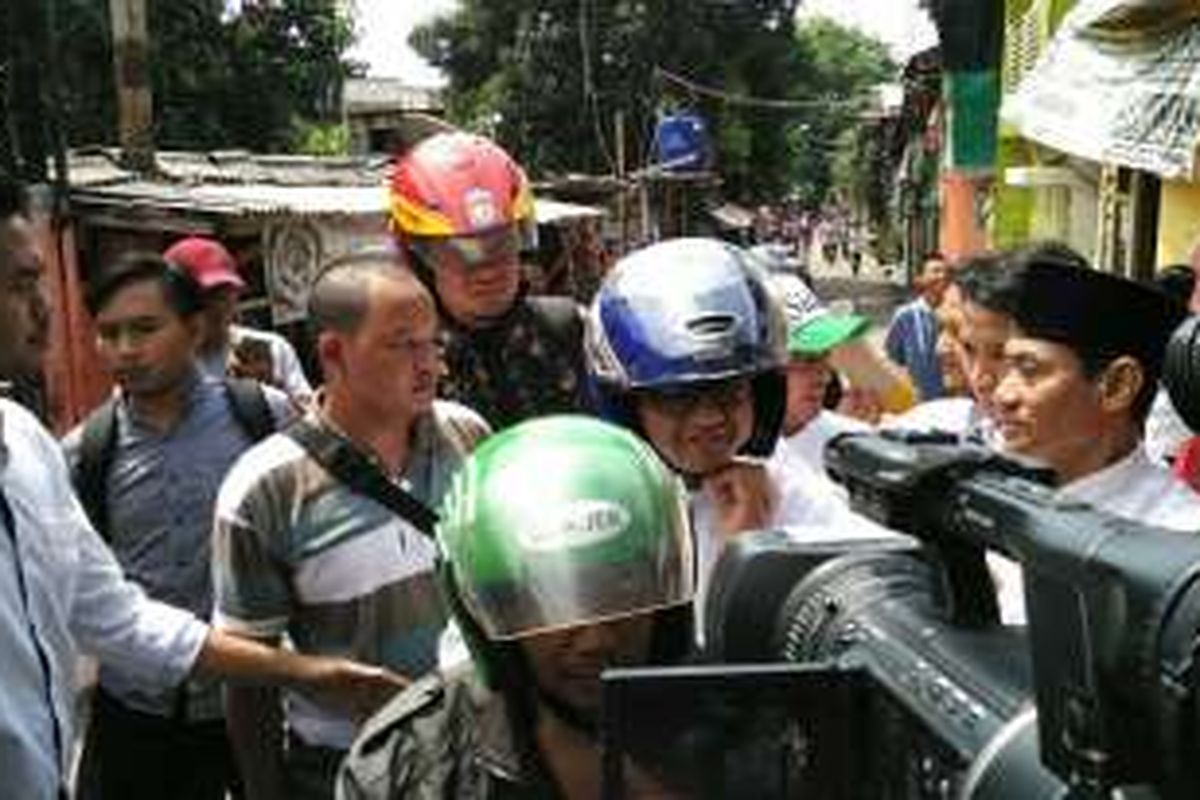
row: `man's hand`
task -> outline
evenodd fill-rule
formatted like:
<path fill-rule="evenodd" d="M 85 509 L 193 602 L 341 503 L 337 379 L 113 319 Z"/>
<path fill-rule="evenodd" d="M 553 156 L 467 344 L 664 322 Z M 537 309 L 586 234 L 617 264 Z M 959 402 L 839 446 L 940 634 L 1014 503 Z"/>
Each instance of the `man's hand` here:
<path fill-rule="evenodd" d="M 739 458 L 729 465 L 705 477 L 702 486 L 704 492 L 713 504 L 716 511 L 718 528 L 721 534 L 727 537 L 749 530 L 761 529 L 769 524 L 778 500 L 777 492 L 763 463 Z"/>
<path fill-rule="evenodd" d="M 197 674 L 217 677 L 236 685 L 249 686 L 282 686 L 309 696 L 313 701 L 359 717 L 369 714 L 409 683 L 407 679 L 385 668 L 358 663 L 340 658 L 304 655 L 275 645 L 212 629 L 198 657 L 194 670 Z"/>
<path fill-rule="evenodd" d="M 363 720 L 410 684 L 409 680 L 390 670 L 339 658 L 315 657 L 304 657 L 292 687 L 319 704 L 350 714 L 356 720 Z"/>

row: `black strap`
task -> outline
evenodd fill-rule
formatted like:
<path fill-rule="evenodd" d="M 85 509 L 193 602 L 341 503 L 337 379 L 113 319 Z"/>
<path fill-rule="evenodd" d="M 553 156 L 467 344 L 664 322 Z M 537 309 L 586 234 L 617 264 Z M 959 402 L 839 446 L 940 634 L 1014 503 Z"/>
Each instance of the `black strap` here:
<path fill-rule="evenodd" d="M 107 477 L 115 453 L 116 441 L 116 400 L 110 397 L 86 418 L 82 427 L 80 445 L 72 473 L 72 481 L 77 495 L 93 527 L 106 542 L 110 540 L 108 528 Z"/>
<path fill-rule="evenodd" d="M 255 380 L 229 377 L 224 380 L 225 391 L 232 415 L 251 441 L 256 443 L 266 438 L 277 430 L 276 421 L 266 397 L 262 384 Z"/>
<path fill-rule="evenodd" d="M 282 431 L 299 444 L 313 459 L 338 480 L 353 491 L 379 502 L 425 535 L 433 537 L 438 515 L 424 503 L 406 491 L 385 475 L 379 467 L 347 441 L 325 430 L 310 418 L 303 416 Z"/>

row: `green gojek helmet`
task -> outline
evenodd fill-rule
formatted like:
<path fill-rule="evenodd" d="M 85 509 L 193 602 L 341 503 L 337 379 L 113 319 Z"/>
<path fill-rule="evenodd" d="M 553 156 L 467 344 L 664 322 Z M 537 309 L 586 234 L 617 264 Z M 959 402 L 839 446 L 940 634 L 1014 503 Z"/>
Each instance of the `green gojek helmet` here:
<path fill-rule="evenodd" d="M 497 645 L 537 633 L 594 623 L 690 603 L 694 594 L 692 544 L 682 484 L 649 446 L 626 430 L 590 417 L 556 416 L 527 421 L 490 438 L 477 449 L 456 476 L 442 506 L 438 535 L 444 561 L 442 573 L 457 617 L 477 658 L 479 646 Z"/>

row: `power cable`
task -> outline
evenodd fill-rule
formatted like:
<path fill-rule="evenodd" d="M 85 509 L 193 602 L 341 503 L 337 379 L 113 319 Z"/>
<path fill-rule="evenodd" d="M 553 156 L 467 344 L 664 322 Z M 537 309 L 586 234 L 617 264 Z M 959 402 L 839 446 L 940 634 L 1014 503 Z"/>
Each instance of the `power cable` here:
<path fill-rule="evenodd" d="M 830 98 L 811 100 L 795 100 L 764 98 L 751 95 L 728 92 L 724 90 L 702 84 L 658 66 L 654 70 L 654 76 L 684 88 L 695 94 L 712 98 L 734 105 L 781 110 L 803 110 L 861 106 L 866 102 L 866 97 L 852 98 Z"/>

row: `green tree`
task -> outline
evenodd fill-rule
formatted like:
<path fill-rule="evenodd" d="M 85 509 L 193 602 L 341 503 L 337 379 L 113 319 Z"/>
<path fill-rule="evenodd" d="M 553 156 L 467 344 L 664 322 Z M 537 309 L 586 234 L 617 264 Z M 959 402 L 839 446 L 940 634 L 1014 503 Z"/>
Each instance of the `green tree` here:
<path fill-rule="evenodd" d="M 619 110 L 625 116 L 629 166 L 636 169 L 652 147 L 654 126 L 662 112 L 685 108 L 700 111 L 712 122 L 718 147 L 718 165 L 732 194 L 752 197 L 780 192 L 786 171 L 786 126 L 779 115 L 684 90 L 663 80 L 663 70 L 702 84 L 773 97 L 791 97 L 796 77 L 792 27 L 796 0 L 706 0 L 515 0 L 503 4 L 477 0 L 463 0 L 458 10 L 415 31 L 411 40 L 417 50 L 450 76 L 449 109 L 455 122 L 494 134 L 517 153 L 535 172 L 608 171 L 614 167 L 613 119 Z"/>
<path fill-rule="evenodd" d="M 810 19 L 795 32 L 805 79 L 806 97 L 815 103 L 812 113 L 804 115 L 802 134 L 794 142 L 796 187 L 803 201 L 810 206 L 821 203 L 835 183 L 834 166 L 838 166 L 839 188 L 865 198 L 865 183 L 872 178 L 867 173 L 875 152 L 882 144 L 876 137 L 865 140 L 862 113 L 870 107 L 872 89 L 881 83 L 896 78 L 897 68 L 882 42 L 825 18 L 818 17 Z"/>
<path fill-rule="evenodd" d="M 263 151 L 287 150 L 305 125 L 336 120 L 342 82 L 358 68 L 343 57 L 353 38 L 352 22 L 340 0 L 245 0 L 237 14 L 229 14 L 225 0 L 147 0 L 157 145 L 169 148 L 243 147 Z M 107 0 L 58 0 L 58 62 L 62 74 L 61 109 L 68 141 L 74 145 L 114 142 L 116 134 L 116 109 Z"/>
<path fill-rule="evenodd" d="M 832 184 L 831 163 L 838 133 L 855 124 L 866 90 L 895 71 L 881 43 L 820 18 L 795 28 L 796 0 L 513 0 L 503 3 L 463 0 L 457 10 L 413 32 L 414 48 L 449 75 L 449 112 L 456 123 L 495 135 L 536 172 L 609 171 L 613 166 L 613 118 L 619 110 L 626 117 L 626 149 L 634 169 L 651 150 L 655 123 L 664 112 L 687 109 L 702 112 L 713 128 L 718 167 L 729 196 L 753 203 L 799 189 L 811 204 L 821 200 Z M 789 105 L 755 102 L 755 97 L 796 102 Z M 666 78 L 667 73 L 685 78 L 699 90 Z"/>

